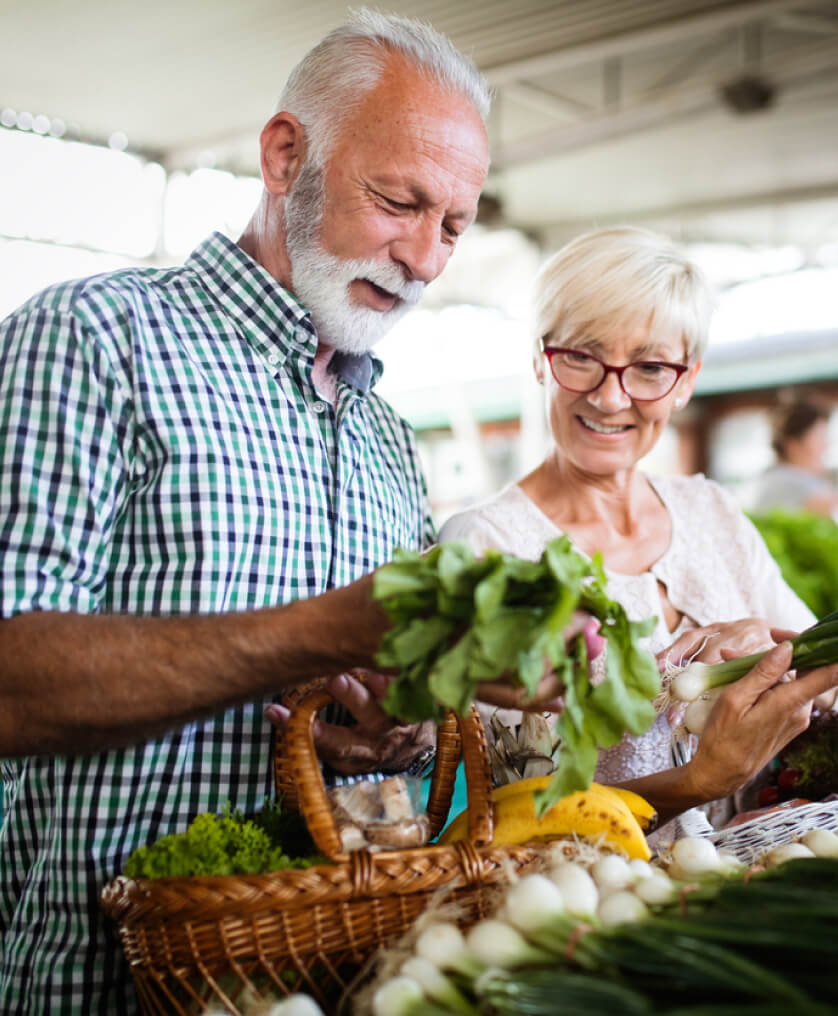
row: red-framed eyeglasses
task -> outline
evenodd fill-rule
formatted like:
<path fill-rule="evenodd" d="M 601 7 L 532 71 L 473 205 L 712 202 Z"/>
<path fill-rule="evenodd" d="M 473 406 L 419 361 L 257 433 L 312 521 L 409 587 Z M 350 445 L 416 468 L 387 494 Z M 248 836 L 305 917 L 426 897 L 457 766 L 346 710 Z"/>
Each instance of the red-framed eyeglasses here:
<path fill-rule="evenodd" d="M 590 354 L 573 348 L 548 346 L 542 339 L 542 350 L 548 359 L 553 376 L 561 387 L 574 393 L 587 394 L 597 389 L 604 381 L 608 373 L 616 373 L 622 391 L 634 401 L 649 402 L 661 399 L 671 392 L 681 375 L 689 369 L 685 364 L 660 361 L 637 361 L 621 366 L 610 365 Z"/>

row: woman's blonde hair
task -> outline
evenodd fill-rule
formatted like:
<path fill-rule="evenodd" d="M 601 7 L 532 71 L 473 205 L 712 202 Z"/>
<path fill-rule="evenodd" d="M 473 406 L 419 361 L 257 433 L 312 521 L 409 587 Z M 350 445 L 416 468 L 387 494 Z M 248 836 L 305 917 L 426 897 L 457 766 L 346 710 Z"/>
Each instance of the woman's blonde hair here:
<path fill-rule="evenodd" d="M 714 301 L 708 283 L 699 269 L 666 237 L 647 230 L 633 227 L 617 227 L 589 232 L 576 238 L 553 255 L 540 270 L 536 283 L 535 312 L 536 346 L 539 351 L 542 338 L 551 345 L 566 345 L 581 336 L 599 337 L 638 323 L 648 324 L 651 337 L 676 331 L 683 336 L 689 362 L 700 360 L 706 345 Z"/>

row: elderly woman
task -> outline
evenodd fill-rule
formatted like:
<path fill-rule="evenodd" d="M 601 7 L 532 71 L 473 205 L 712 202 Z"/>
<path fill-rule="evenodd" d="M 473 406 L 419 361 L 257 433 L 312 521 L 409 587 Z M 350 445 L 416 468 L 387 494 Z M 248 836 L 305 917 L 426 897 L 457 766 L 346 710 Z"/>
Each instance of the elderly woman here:
<path fill-rule="evenodd" d="M 544 389 L 553 444 L 542 464 L 488 501 L 453 517 L 442 528 L 441 539 L 464 539 L 478 552 L 491 547 L 536 560 L 549 540 L 564 532 L 583 554 L 602 553 L 610 593 L 633 619 L 658 618 L 648 647 L 659 655 L 669 650 L 676 660 L 706 642 L 702 660 L 718 659 L 733 647 L 736 655 L 773 645 L 770 629 L 799 630 L 814 621 L 810 612 L 784 581 L 757 532 L 723 489 L 701 476 L 649 476 L 639 466 L 658 441 L 673 412 L 685 407 L 693 391 L 707 337 L 712 298 L 699 272 L 667 239 L 639 229 L 618 228 L 582 235 L 557 253 L 543 268 L 537 283 L 535 373 Z M 727 795 L 769 758 L 774 734 L 781 740 L 791 733 L 766 730 L 759 753 L 750 739 L 763 736 L 728 716 L 724 730 L 720 716 L 691 763 L 679 770 L 672 770 L 669 722 L 663 714 L 642 738 L 628 737 L 600 755 L 596 778 L 601 782 L 626 785 L 650 798 L 664 817 Z M 677 832 L 707 830 L 705 816 L 691 812 Z"/>

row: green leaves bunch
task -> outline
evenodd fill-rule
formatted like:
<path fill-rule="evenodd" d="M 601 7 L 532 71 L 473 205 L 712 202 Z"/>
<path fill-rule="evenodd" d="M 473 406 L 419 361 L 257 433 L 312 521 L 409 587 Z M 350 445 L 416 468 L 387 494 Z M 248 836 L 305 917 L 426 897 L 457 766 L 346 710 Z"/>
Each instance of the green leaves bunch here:
<path fill-rule="evenodd" d="M 777 510 L 768 513 L 751 515 L 752 519 L 781 570 L 783 578 L 817 616 L 821 617 L 833 610 L 838 598 L 838 525 L 828 518 L 807 513 Z"/>
<path fill-rule="evenodd" d="M 154 843 L 135 849 L 125 862 L 124 875 L 133 878 L 148 878 L 256 874 L 290 868 L 303 868 L 318 863 L 311 840 L 300 836 L 298 827 L 302 820 L 296 813 L 286 811 L 278 802 L 273 804 L 267 803 L 262 811 L 248 818 L 238 812 L 227 811 L 223 816 L 207 813 L 196 816 L 184 832 L 164 836 Z M 295 849 L 306 855 L 302 857 L 288 856 Z"/>
<path fill-rule="evenodd" d="M 591 785 L 599 748 L 615 745 L 626 731 L 636 735 L 646 731 L 656 717 L 652 704 L 661 682 L 653 656 L 638 645 L 638 639 L 650 633 L 655 621 L 631 622 L 620 605 L 609 598 L 600 557 L 584 558 L 564 535 L 548 543 L 539 561 L 533 562 L 491 550 L 478 559 L 464 542 L 454 541 L 438 545 L 426 554 L 397 549 L 393 562 L 376 572 L 373 594 L 393 623 L 379 646 L 377 665 L 398 671 L 383 702 L 388 712 L 406 721 L 440 720 L 448 707 L 463 716 L 474 701 L 478 683 L 513 678 L 532 697 L 548 663 L 563 684 L 566 706 L 556 726 L 560 742 L 559 762 L 552 783 L 537 801 L 540 812 L 562 796 Z M 566 647 L 563 633 L 576 610 L 586 611 L 600 620 L 600 632 L 607 644 L 605 679 L 595 686 L 591 683 L 582 635 Z"/>

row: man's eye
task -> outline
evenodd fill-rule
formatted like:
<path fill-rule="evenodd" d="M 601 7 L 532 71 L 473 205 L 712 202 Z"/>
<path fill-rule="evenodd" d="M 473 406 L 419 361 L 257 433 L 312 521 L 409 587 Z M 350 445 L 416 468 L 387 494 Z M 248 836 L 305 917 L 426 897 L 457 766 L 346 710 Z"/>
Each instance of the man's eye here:
<path fill-rule="evenodd" d="M 407 203 L 397 201 L 384 195 L 380 195 L 387 205 L 393 209 L 401 212 L 410 210 L 411 205 Z"/>

